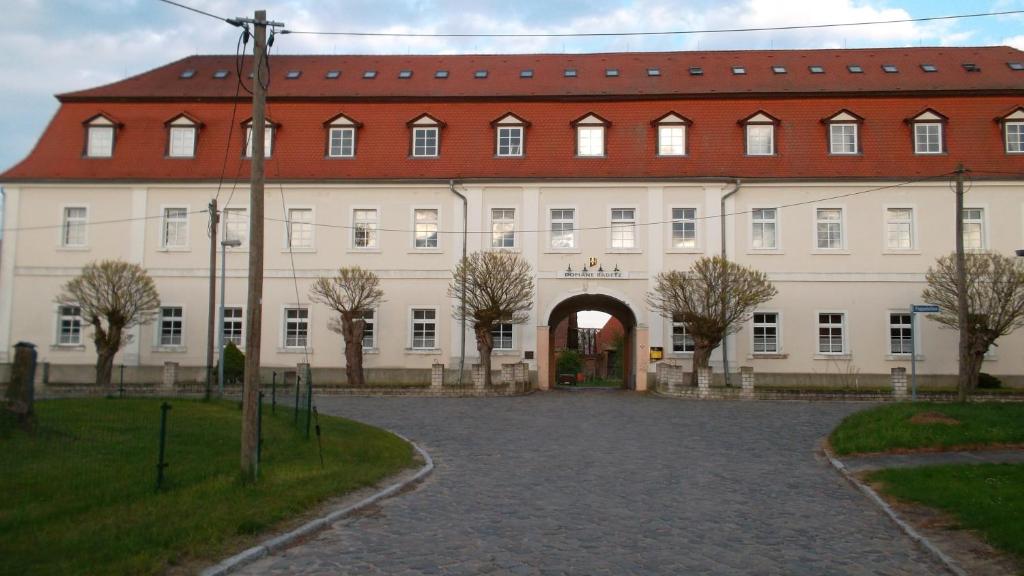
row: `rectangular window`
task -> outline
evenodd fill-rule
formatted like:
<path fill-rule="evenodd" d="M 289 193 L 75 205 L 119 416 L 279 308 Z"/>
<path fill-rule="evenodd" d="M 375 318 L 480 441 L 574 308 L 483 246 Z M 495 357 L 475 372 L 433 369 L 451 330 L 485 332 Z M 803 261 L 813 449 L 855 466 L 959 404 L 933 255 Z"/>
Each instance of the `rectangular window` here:
<path fill-rule="evenodd" d="M 755 313 L 753 316 L 753 353 L 779 353 L 779 336 L 778 313 Z"/>
<path fill-rule="evenodd" d="M 183 311 L 182 307 L 161 307 L 159 318 L 159 333 L 158 342 L 159 346 L 183 346 Z"/>
<path fill-rule="evenodd" d="M 313 210 L 306 208 L 290 208 L 288 211 L 288 221 L 286 225 L 288 229 L 287 239 L 289 248 L 304 248 L 308 249 L 313 247 Z"/>
<path fill-rule="evenodd" d="M 841 249 L 843 246 L 842 227 L 842 209 L 838 208 L 820 208 L 816 210 L 817 238 L 817 249 Z"/>
<path fill-rule="evenodd" d="M 224 307 L 224 322 L 223 327 L 225 344 L 229 342 L 233 343 L 241 348 L 243 340 L 243 325 L 244 321 L 243 310 L 241 307 Z"/>
<path fill-rule="evenodd" d="M 58 337 L 57 344 L 63 346 L 76 346 L 82 344 L 81 332 L 82 326 L 81 310 L 79 306 L 69 306 L 60 306 L 58 312 Z"/>
<path fill-rule="evenodd" d="M 378 211 L 375 209 L 353 209 L 353 244 L 355 248 L 364 249 L 374 249 L 378 248 Z"/>
<path fill-rule="evenodd" d="M 819 332 L 818 347 L 819 354 L 843 354 L 845 350 L 844 326 L 845 314 L 841 313 L 822 313 L 818 315 L 818 328 Z"/>
<path fill-rule="evenodd" d="M 974 250 L 981 250 L 985 248 L 984 211 L 982 208 L 966 208 L 962 210 L 963 226 L 963 241 L 965 249 Z"/>
<path fill-rule="evenodd" d="M 942 152 L 942 124 L 938 123 L 914 123 L 915 153 L 920 154 L 938 154 Z"/>
<path fill-rule="evenodd" d="M 169 145 L 168 152 L 170 157 L 193 157 L 195 150 L 195 143 L 196 131 L 195 127 L 189 126 L 171 126 L 169 133 Z"/>
<path fill-rule="evenodd" d="M 673 318 L 672 327 L 672 352 L 692 352 L 696 349 L 693 339 L 687 333 L 685 325 L 680 318 Z"/>
<path fill-rule="evenodd" d="M 438 155 L 438 128 L 434 127 L 428 127 L 424 128 L 413 128 L 413 157 L 434 157 Z"/>
<path fill-rule="evenodd" d="M 87 143 L 86 156 L 91 157 L 99 157 L 104 158 L 112 156 L 114 130 L 114 126 L 89 126 L 87 130 Z"/>
<path fill-rule="evenodd" d="M 497 156 L 522 156 L 523 152 L 523 127 L 499 127 L 497 131 Z"/>
<path fill-rule="evenodd" d="M 272 153 L 273 131 L 274 131 L 273 127 L 268 125 L 265 129 L 264 134 L 264 157 L 271 157 Z M 246 132 L 246 136 L 245 141 L 246 145 L 245 150 L 245 156 L 251 158 L 253 153 L 252 138 L 252 127 L 248 126 Z"/>
<path fill-rule="evenodd" d="M 751 124 L 746 126 L 747 150 L 747 155 L 774 155 L 774 125 L 766 124 Z"/>
<path fill-rule="evenodd" d="M 672 208 L 672 247 L 675 249 L 697 249 L 696 224 L 696 208 Z"/>
<path fill-rule="evenodd" d="M 1005 125 L 1005 130 L 1006 152 L 1011 153 L 1019 153 L 1024 152 L 1024 123 L 1018 122 L 1007 122 Z"/>
<path fill-rule="evenodd" d="M 69 247 L 82 247 L 86 246 L 87 207 L 65 207 L 63 210 L 63 216 L 61 240 L 62 246 Z"/>
<path fill-rule="evenodd" d="M 331 128 L 329 132 L 330 141 L 329 152 L 329 157 L 354 157 L 354 148 L 355 132 L 354 128 Z"/>
<path fill-rule="evenodd" d="M 611 247 L 614 249 L 631 249 L 635 248 L 636 242 L 635 223 L 636 225 L 635 209 L 611 209 Z"/>
<path fill-rule="evenodd" d="M 777 210 L 773 208 L 769 209 L 752 209 L 752 248 L 757 249 L 770 250 L 777 249 Z"/>
<path fill-rule="evenodd" d="M 886 208 L 886 245 L 889 250 L 908 250 L 913 248 L 913 209 L 909 208 Z"/>
<path fill-rule="evenodd" d="M 284 312 L 285 321 L 284 330 L 284 347 L 289 348 L 304 348 L 308 345 L 309 315 L 309 309 L 302 307 L 295 308 L 286 308 Z"/>
<path fill-rule="evenodd" d="M 241 242 L 241 246 L 247 245 L 249 234 L 249 222 L 246 208 L 225 208 L 223 211 L 223 238 L 225 241 L 232 240 L 237 240 Z"/>
<path fill-rule="evenodd" d="M 550 213 L 551 215 L 551 248 L 556 249 L 573 249 L 575 246 L 575 235 L 574 231 L 575 213 L 575 209 L 552 209 Z"/>
<path fill-rule="evenodd" d="M 577 155 L 587 157 L 599 157 L 604 155 L 604 126 L 579 126 L 577 129 Z"/>
<path fill-rule="evenodd" d="M 515 248 L 515 210 L 511 208 L 496 208 L 491 210 L 491 226 L 492 230 L 491 245 L 492 248 Z"/>
<path fill-rule="evenodd" d="M 375 310 L 369 310 L 362 313 L 363 325 L 363 329 L 362 348 L 365 350 L 376 348 L 376 332 L 375 328 L 376 324 Z"/>
<path fill-rule="evenodd" d="M 890 354 L 895 355 L 907 355 L 912 354 L 913 347 L 911 315 L 908 313 L 890 313 L 889 318 L 890 346 Z"/>
<path fill-rule="evenodd" d="M 436 348 L 436 310 L 432 309 L 414 309 L 412 312 L 412 349 L 432 349 Z"/>
<path fill-rule="evenodd" d="M 163 216 L 161 242 L 163 248 L 183 248 L 188 246 L 188 208 L 176 207 L 163 208 Z"/>
<path fill-rule="evenodd" d="M 415 248 L 438 248 L 438 220 L 439 218 L 437 209 L 414 209 L 414 244 Z"/>
<path fill-rule="evenodd" d="M 658 154 L 662 156 L 680 156 L 685 155 L 685 126 L 660 126 L 658 129 Z"/>
<path fill-rule="evenodd" d="M 492 328 L 493 350 L 513 350 L 513 323 L 495 323 Z"/>
<path fill-rule="evenodd" d="M 856 154 L 858 151 L 858 124 L 830 124 L 830 150 L 832 154 Z"/>

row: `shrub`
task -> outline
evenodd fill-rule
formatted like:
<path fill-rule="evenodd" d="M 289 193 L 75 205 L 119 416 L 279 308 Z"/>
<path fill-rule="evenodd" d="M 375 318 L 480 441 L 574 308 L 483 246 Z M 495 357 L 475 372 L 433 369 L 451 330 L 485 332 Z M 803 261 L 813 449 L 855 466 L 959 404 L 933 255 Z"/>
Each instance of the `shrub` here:
<path fill-rule="evenodd" d="M 558 355 L 557 362 L 557 370 L 558 374 L 576 374 L 581 371 L 583 362 L 581 357 L 577 351 L 568 349 L 563 351 Z"/>
<path fill-rule="evenodd" d="M 997 377 L 982 371 L 979 375 L 979 378 L 977 387 L 980 389 L 996 389 L 1001 388 L 1001 380 Z"/>
<path fill-rule="evenodd" d="M 225 345 L 224 354 L 224 375 L 225 383 L 235 384 L 241 382 L 244 376 L 245 356 L 233 342 L 229 342 Z"/>

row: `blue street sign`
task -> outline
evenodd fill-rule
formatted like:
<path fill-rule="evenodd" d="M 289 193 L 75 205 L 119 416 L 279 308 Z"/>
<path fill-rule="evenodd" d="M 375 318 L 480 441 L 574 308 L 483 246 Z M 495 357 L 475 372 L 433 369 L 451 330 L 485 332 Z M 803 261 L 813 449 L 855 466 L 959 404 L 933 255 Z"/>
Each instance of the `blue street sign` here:
<path fill-rule="evenodd" d="M 940 307 L 937 305 L 912 305 L 912 311 L 916 313 L 937 313 L 940 311 Z"/>

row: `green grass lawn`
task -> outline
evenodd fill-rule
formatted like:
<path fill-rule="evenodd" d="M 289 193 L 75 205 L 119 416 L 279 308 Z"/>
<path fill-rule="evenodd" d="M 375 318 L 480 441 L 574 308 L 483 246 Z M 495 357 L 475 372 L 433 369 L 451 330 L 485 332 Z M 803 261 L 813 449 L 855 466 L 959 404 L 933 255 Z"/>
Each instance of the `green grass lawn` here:
<path fill-rule="evenodd" d="M 869 477 L 885 493 L 902 500 L 915 502 L 950 513 L 955 517 L 961 527 L 979 531 L 989 543 L 1024 560 L 1024 468 L 1024 464 L 983 464 L 979 465 L 957 465 L 883 470 L 872 473 Z"/>
<path fill-rule="evenodd" d="M 158 574 L 177 564 L 215 561 L 245 545 L 253 535 L 267 532 L 331 497 L 372 484 L 412 464 L 412 446 L 386 431 L 340 418 L 322 416 L 324 468 L 320 464 L 315 437 L 308 439 L 292 426 L 292 412 L 279 407 L 275 417 L 264 404 L 262 465 L 259 482 L 243 486 L 239 473 L 241 411 L 237 403 L 174 399 L 168 421 L 166 485 L 159 494 L 155 490 L 161 400 L 151 399 L 74 399 L 37 402 L 39 429 L 34 438 L 0 425 L 0 574 Z"/>
<path fill-rule="evenodd" d="M 830 434 L 830 443 L 835 452 L 840 455 L 867 452 L 880 452 L 902 449 L 934 449 L 941 450 L 1003 444 L 1024 444 L 1024 403 L 988 403 L 950 404 L 918 402 L 891 404 L 862 411 L 849 416 Z M 951 418 L 957 423 L 928 422 L 936 418 L 924 418 L 925 422 L 916 422 L 911 419 L 924 412 Z"/>

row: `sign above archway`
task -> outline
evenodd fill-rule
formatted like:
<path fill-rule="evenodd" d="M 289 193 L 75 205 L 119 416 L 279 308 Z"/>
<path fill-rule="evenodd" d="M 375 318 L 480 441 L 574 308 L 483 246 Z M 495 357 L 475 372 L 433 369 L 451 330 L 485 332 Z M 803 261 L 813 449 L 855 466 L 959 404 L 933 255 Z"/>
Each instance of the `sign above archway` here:
<path fill-rule="evenodd" d="M 569 269 L 559 273 L 557 277 L 564 279 L 588 279 L 611 280 L 624 280 L 629 278 L 628 272 L 616 270 L 611 271 L 597 270 L 585 270 L 576 271 Z"/>

